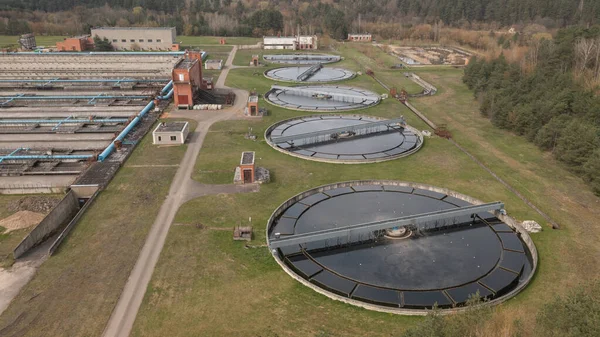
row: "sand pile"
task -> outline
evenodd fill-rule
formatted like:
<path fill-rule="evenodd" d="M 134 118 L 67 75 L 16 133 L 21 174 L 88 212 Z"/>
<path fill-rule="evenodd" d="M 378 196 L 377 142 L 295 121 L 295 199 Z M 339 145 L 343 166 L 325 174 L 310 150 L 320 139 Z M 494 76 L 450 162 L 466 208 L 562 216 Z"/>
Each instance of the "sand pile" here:
<path fill-rule="evenodd" d="M 41 213 L 34 212 L 28 211 L 18 211 L 12 215 L 0 220 L 0 226 L 6 228 L 5 234 L 12 231 L 30 227 L 38 224 L 44 219 L 45 215 Z"/>

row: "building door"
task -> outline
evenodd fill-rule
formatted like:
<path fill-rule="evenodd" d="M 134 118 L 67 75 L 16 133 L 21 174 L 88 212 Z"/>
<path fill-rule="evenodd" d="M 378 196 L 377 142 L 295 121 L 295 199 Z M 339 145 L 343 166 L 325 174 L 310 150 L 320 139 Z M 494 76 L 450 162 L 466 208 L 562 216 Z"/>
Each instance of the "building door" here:
<path fill-rule="evenodd" d="M 243 170 L 243 175 L 244 183 L 252 183 L 252 170 Z"/>
<path fill-rule="evenodd" d="M 252 105 L 250 108 L 251 112 L 250 110 L 250 115 L 252 116 L 256 116 L 257 114 L 256 108 L 257 108 L 256 106 Z"/>
<path fill-rule="evenodd" d="M 189 100 L 187 95 L 178 95 L 178 104 L 181 105 L 189 105 Z"/>

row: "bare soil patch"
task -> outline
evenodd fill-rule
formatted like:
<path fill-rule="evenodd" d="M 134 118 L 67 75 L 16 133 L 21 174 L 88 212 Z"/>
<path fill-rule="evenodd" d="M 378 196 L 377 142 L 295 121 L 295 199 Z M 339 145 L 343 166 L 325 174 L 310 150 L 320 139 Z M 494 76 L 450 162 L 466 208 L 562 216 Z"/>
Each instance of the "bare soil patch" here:
<path fill-rule="evenodd" d="M 0 226 L 6 228 L 4 233 L 8 233 L 12 231 L 31 227 L 36 225 L 40 223 L 44 219 L 45 215 L 41 213 L 29 211 L 18 211 L 12 215 L 0 220 Z"/>
<path fill-rule="evenodd" d="M 51 197 L 43 196 L 27 196 L 20 199 L 13 201 L 6 207 L 12 212 L 27 211 L 46 214 L 50 212 L 60 201 L 60 199 Z"/>

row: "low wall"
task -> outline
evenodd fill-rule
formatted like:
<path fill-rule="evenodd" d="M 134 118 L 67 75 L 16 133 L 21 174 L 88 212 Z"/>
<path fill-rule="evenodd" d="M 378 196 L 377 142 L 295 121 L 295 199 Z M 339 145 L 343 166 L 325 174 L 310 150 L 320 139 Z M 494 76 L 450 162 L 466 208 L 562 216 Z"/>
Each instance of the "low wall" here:
<path fill-rule="evenodd" d="M 61 194 L 66 192 L 67 188 L 66 186 L 53 186 L 16 184 L 14 185 L 10 185 L 0 186 L 0 194 L 8 195 L 15 194 Z"/>
<path fill-rule="evenodd" d="M 33 230 L 29 233 L 13 251 L 14 259 L 18 258 L 56 232 L 58 228 L 73 217 L 79 209 L 79 204 L 78 199 L 74 192 L 70 191 Z"/>
<path fill-rule="evenodd" d="M 96 190 L 90 198 L 71 220 L 52 244 L 49 249 L 48 252 L 49 255 L 53 255 L 56 250 L 68 235 L 73 228 L 79 221 L 83 215 L 96 198 L 100 191 Z"/>

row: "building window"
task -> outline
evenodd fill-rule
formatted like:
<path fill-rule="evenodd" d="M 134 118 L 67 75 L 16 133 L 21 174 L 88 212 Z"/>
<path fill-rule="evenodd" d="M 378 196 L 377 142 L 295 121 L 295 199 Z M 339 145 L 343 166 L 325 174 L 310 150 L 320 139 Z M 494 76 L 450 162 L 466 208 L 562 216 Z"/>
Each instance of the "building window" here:
<path fill-rule="evenodd" d="M 143 43 L 144 41 L 144 39 L 139 39 L 139 42 Z"/>
<path fill-rule="evenodd" d="M 161 39 L 157 39 L 156 41 L 157 43 L 161 43 L 163 41 Z"/>
<path fill-rule="evenodd" d="M 179 74 L 179 81 L 183 82 L 184 80 L 184 74 Z"/>
<path fill-rule="evenodd" d="M 130 39 L 131 44 L 132 43 L 135 43 L 135 39 Z"/>
<path fill-rule="evenodd" d="M 148 43 L 152 43 L 154 41 L 152 39 L 148 39 L 147 41 Z"/>
<path fill-rule="evenodd" d="M 126 43 L 126 39 L 122 39 L 121 41 L 122 43 Z"/>
<path fill-rule="evenodd" d="M 162 141 L 162 137 L 160 136 L 158 136 L 158 140 L 159 142 Z"/>
<path fill-rule="evenodd" d="M 170 140 L 172 141 L 176 141 L 177 139 L 177 137 L 175 136 L 170 136 Z"/>
<path fill-rule="evenodd" d="M 116 39 L 113 39 L 112 42 L 115 43 L 119 40 Z"/>

